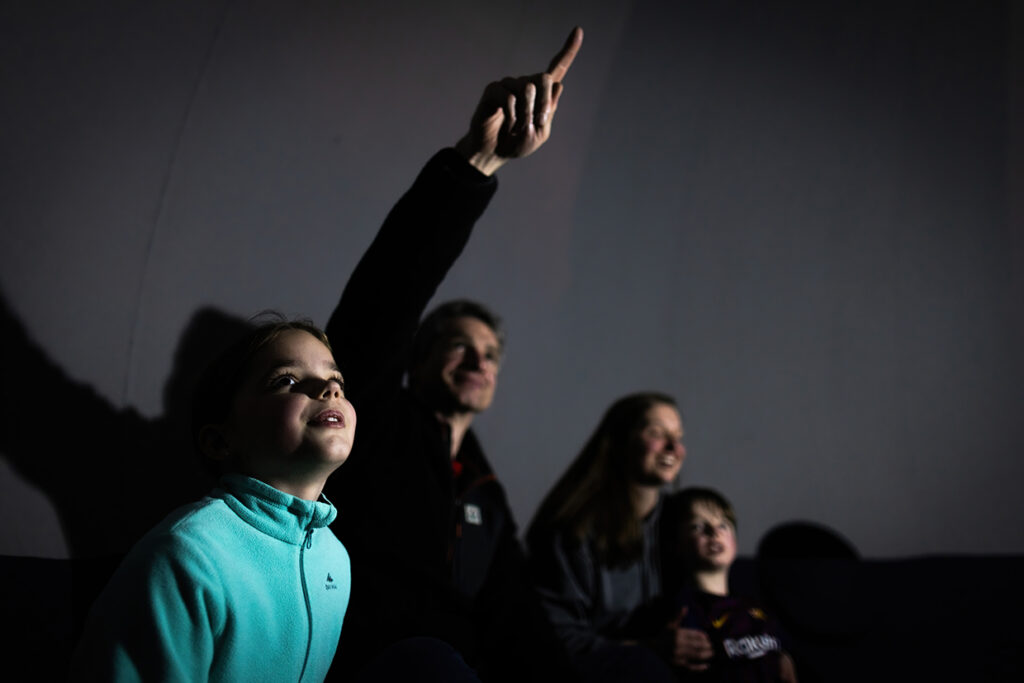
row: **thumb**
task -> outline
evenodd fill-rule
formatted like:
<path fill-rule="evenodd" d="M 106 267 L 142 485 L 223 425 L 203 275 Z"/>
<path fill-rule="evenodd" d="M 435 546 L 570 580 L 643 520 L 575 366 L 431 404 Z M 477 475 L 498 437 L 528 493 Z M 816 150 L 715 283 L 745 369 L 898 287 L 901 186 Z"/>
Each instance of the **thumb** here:
<path fill-rule="evenodd" d="M 684 619 L 688 612 L 688 606 L 683 606 L 675 617 L 668 622 L 667 626 L 672 628 L 679 627 Z"/>

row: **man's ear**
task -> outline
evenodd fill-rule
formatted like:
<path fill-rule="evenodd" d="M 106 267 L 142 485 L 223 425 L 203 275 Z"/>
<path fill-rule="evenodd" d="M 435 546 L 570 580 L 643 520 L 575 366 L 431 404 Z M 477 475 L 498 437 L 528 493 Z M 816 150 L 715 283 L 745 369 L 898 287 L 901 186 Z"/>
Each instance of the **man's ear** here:
<path fill-rule="evenodd" d="M 200 429 L 199 438 L 200 449 L 205 456 L 219 462 L 226 461 L 230 454 L 229 444 L 220 425 L 205 425 Z"/>

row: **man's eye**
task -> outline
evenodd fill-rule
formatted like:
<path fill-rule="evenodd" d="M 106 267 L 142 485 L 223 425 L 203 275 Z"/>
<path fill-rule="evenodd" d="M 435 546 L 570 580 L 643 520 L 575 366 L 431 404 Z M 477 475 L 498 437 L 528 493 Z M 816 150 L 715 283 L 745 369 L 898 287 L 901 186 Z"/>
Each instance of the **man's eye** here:
<path fill-rule="evenodd" d="M 270 388 L 280 388 L 297 384 L 298 380 L 292 375 L 284 374 L 286 375 L 279 375 L 271 379 L 268 384 Z"/>

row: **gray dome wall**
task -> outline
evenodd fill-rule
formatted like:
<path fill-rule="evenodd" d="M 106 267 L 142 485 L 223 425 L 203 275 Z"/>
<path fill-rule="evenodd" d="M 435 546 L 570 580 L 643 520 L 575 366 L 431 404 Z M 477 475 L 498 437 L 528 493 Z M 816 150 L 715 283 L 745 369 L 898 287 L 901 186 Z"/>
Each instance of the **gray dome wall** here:
<path fill-rule="evenodd" d="M 790 519 L 814 519 L 843 533 L 865 556 L 1024 552 L 1023 474 L 1024 209 L 1022 9 L 1009 3 L 929 3 L 926 12 L 887 3 L 632 2 L 474 3 L 196 2 L 8 3 L 0 13 L 3 71 L 0 287 L 19 320 L 55 363 L 117 406 L 158 418 L 179 339 L 194 311 L 209 305 L 244 318 L 267 307 L 325 322 L 349 273 L 386 213 L 432 152 L 460 138 L 486 81 L 542 69 L 575 23 L 585 27 L 585 44 L 570 73 L 551 142 L 536 155 L 501 169 L 499 193 L 436 299 L 471 295 L 503 313 L 509 328 L 509 349 L 495 406 L 478 420 L 478 430 L 522 527 L 614 398 L 634 390 L 655 388 L 676 395 L 686 419 L 688 454 L 681 481 L 718 487 L 736 503 L 745 554 L 770 527 Z M 64 557 L 70 552 L 49 497 L 0 460 L 1 554 Z"/>

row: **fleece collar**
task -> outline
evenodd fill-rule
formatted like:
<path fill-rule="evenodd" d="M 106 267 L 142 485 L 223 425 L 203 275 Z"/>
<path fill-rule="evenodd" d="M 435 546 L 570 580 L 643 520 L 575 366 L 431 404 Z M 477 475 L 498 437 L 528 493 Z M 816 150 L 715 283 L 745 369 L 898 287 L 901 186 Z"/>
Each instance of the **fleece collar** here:
<path fill-rule="evenodd" d="M 237 474 L 228 474 L 221 479 L 219 487 L 211 493 L 212 497 L 221 499 L 244 521 L 258 530 L 274 538 L 295 545 L 303 543 L 309 531 L 329 525 L 336 518 L 337 510 L 323 495 L 319 501 L 310 501 L 287 494 L 257 479 Z"/>

